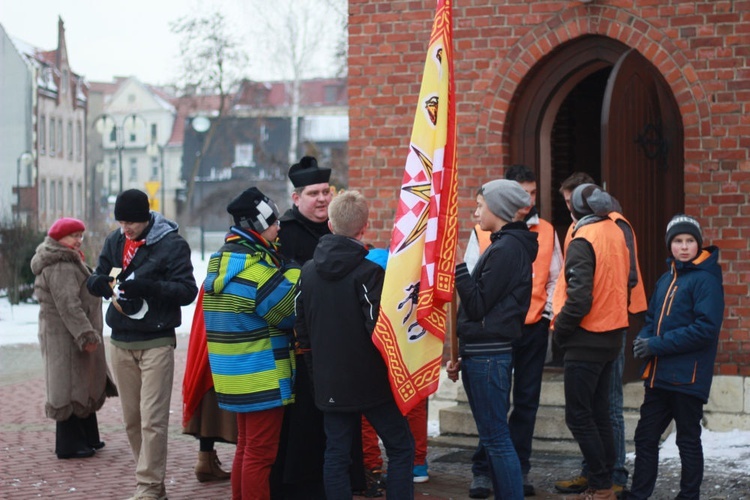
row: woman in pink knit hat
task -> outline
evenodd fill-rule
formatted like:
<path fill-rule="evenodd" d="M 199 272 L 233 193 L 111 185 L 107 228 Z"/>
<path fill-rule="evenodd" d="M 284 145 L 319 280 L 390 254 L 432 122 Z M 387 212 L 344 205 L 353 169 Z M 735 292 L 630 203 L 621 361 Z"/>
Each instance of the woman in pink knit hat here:
<path fill-rule="evenodd" d="M 90 294 L 85 283 L 92 270 L 84 263 L 81 247 L 85 226 L 82 221 L 72 218 L 61 218 L 51 226 L 45 239 L 37 248 L 30 265 L 35 276 L 35 295 L 40 304 L 39 321 L 39 341 L 44 360 L 47 398 L 44 411 L 48 417 L 56 421 L 56 455 L 60 459 L 92 457 L 105 443 L 100 439 L 96 414 L 108 396 L 117 394 L 107 370 L 102 334 L 102 314 L 101 299 Z"/>

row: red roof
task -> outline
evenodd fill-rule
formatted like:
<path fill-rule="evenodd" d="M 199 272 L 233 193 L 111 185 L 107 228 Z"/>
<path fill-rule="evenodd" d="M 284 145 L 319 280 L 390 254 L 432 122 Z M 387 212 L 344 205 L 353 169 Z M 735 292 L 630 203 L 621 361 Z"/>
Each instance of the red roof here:
<path fill-rule="evenodd" d="M 288 106 L 291 100 L 288 94 L 288 82 L 256 82 L 243 80 L 235 106 L 258 108 L 271 108 Z M 301 105 L 306 106 L 346 106 L 348 97 L 346 87 L 348 81 L 344 78 L 328 78 L 322 79 L 306 80 L 302 82 L 301 95 Z"/>

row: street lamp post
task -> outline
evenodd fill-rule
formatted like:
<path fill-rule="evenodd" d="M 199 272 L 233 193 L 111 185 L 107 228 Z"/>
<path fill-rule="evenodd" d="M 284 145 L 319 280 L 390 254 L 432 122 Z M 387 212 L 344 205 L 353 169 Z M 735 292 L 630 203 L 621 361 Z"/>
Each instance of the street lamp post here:
<path fill-rule="evenodd" d="M 126 128 L 130 130 L 137 130 L 137 121 L 139 120 L 146 124 L 145 119 L 138 114 L 132 113 L 125 115 L 122 120 L 122 123 L 118 125 L 116 118 L 109 114 L 105 113 L 98 116 L 94 121 L 93 125 L 96 126 L 100 134 L 104 135 L 107 130 L 114 131 L 115 147 L 118 153 L 118 165 L 119 187 L 119 192 L 123 192 L 123 168 L 122 161 L 123 151 L 125 147 L 125 138 L 124 136 Z M 106 126 L 108 121 L 112 123 L 111 127 Z"/>
<path fill-rule="evenodd" d="M 17 159 L 17 165 L 16 188 L 16 221 L 17 225 L 20 221 L 21 201 L 21 195 L 20 176 L 21 168 L 22 164 L 27 164 L 33 157 L 29 151 L 25 151 L 21 153 Z"/>
<path fill-rule="evenodd" d="M 165 174 L 164 153 L 165 146 L 161 145 L 154 141 L 147 148 L 147 155 L 154 157 L 158 155 L 161 181 L 160 182 L 160 195 L 161 199 L 160 208 L 161 213 L 164 214 L 166 209 L 165 202 L 166 204 L 165 187 Z"/>

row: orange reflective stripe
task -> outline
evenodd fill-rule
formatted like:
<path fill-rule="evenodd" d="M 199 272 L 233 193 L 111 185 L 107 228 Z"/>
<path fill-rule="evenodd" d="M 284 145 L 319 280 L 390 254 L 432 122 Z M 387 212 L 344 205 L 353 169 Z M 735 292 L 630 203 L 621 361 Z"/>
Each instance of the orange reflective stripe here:
<path fill-rule="evenodd" d="M 549 279 L 550 265 L 554 250 L 554 228 L 550 223 L 540 218 L 539 224 L 529 227 L 531 231 L 537 233 L 538 237 L 538 253 L 533 265 L 532 294 L 530 306 L 525 319 L 525 325 L 534 324 L 541 320 L 547 301 L 547 283 Z"/>
<path fill-rule="evenodd" d="M 630 298 L 628 307 L 628 311 L 632 314 L 636 314 L 647 310 L 648 305 L 642 276 L 639 263 L 637 239 L 631 224 L 629 222 L 622 214 L 615 212 L 610 212 L 609 217 L 612 220 L 616 222 L 619 220 L 624 221 L 630 227 L 633 238 L 633 245 L 635 254 L 635 258 L 637 278 L 637 283 L 634 288 L 630 291 Z"/>

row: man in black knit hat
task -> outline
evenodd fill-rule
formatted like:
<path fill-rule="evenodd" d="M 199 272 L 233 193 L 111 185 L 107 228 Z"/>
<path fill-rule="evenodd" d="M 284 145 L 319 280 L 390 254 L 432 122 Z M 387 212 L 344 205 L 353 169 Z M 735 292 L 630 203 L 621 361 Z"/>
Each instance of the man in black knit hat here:
<path fill-rule="evenodd" d="M 136 464 L 136 490 L 132 499 L 166 499 L 165 483 L 169 413 L 174 369 L 175 328 L 181 324 L 181 307 L 190 304 L 197 294 L 189 245 L 177 232 L 178 224 L 149 209 L 148 195 L 139 190 L 131 189 L 118 194 L 113 214 L 121 227 L 109 234 L 104 243 L 96 269 L 86 284 L 92 295 L 113 299 L 106 313 L 107 324 L 112 328 L 110 358 L 118 387 L 128 439 Z"/>

